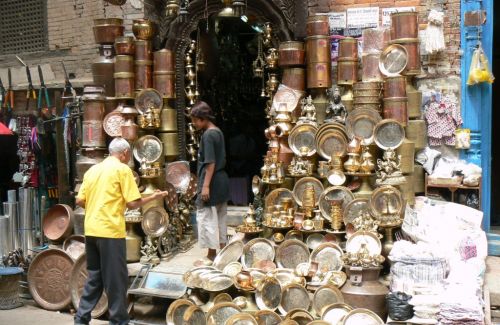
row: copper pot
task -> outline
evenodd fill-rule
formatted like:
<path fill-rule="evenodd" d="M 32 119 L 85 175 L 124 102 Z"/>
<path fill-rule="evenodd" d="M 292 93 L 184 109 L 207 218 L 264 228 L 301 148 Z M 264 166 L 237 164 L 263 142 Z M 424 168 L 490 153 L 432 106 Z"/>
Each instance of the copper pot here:
<path fill-rule="evenodd" d="M 150 88 L 153 86 L 152 79 L 152 60 L 135 60 L 135 89 L 138 90 Z"/>
<path fill-rule="evenodd" d="M 351 85 L 358 81 L 358 63 L 357 59 L 342 58 L 341 60 L 339 57 L 337 64 L 337 85 Z"/>
<path fill-rule="evenodd" d="M 339 58 L 349 58 L 353 59 L 358 58 L 358 43 L 357 39 L 351 37 L 347 37 L 339 40 L 338 55 Z"/>
<path fill-rule="evenodd" d="M 404 126 L 406 126 L 408 122 L 407 103 L 407 97 L 395 97 L 393 98 L 384 98 L 383 115 L 383 119 L 394 119 L 399 122 Z"/>
<path fill-rule="evenodd" d="M 362 80 L 367 82 L 374 81 L 382 81 L 382 75 L 379 69 L 380 53 L 369 53 L 367 54 L 363 54 L 362 59 Z"/>
<path fill-rule="evenodd" d="M 135 49 L 134 38 L 130 36 L 122 36 L 116 38 L 115 41 L 114 45 L 115 51 L 117 55 L 129 55 L 133 56 L 135 53 Z"/>
<path fill-rule="evenodd" d="M 282 79 L 282 83 L 288 87 L 292 88 L 293 89 L 301 91 L 305 91 L 306 88 L 305 79 L 306 70 L 303 68 L 284 68 L 283 70 Z"/>
<path fill-rule="evenodd" d="M 100 148 L 82 148 L 77 156 L 76 167 L 76 172 L 78 180 L 82 181 L 84 175 L 91 167 L 100 162 L 103 161 L 107 150 Z"/>
<path fill-rule="evenodd" d="M 101 147 L 105 148 L 106 145 L 105 140 L 105 133 L 104 133 L 102 120 L 97 121 L 95 120 L 91 120 L 87 121 L 82 121 L 82 147 Z"/>
<path fill-rule="evenodd" d="M 154 71 L 153 74 L 153 88 L 157 90 L 161 94 L 163 98 L 170 99 L 176 97 L 175 90 L 175 71 L 166 72 L 161 71 Z"/>
<path fill-rule="evenodd" d="M 406 50 L 408 54 L 408 62 L 406 68 L 404 72 L 405 75 L 416 75 L 420 74 L 421 70 L 420 46 L 418 38 L 414 38 L 410 39 L 402 39 L 395 41 L 391 42 L 391 44 L 399 44 L 403 46 Z"/>
<path fill-rule="evenodd" d="M 138 60 L 150 60 L 153 58 L 152 45 L 151 41 L 145 40 L 136 40 L 135 43 L 135 59 Z"/>
<path fill-rule="evenodd" d="M 391 15 L 391 39 L 393 40 L 407 38 L 418 38 L 418 12 L 396 12 Z"/>
<path fill-rule="evenodd" d="M 385 79 L 384 86 L 384 97 L 386 98 L 401 97 L 406 97 L 406 78 L 403 76 L 398 76 L 394 77 L 388 77 Z"/>
<path fill-rule="evenodd" d="M 303 42 L 295 41 L 289 41 L 285 42 L 281 42 L 279 46 L 279 66 L 283 67 L 292 66 L 299 66 L 304 65 L 305 61 L 305 51 Z"/>
<path fill-rule="evenodd" d="M 329 19 L 327 15 L 312 15 L 307 18 L 306 25 L 306 32 L 307 36 L 311 36 L 320 35 L 329 36 L 330 31 L 329 28 Z"/>
<path fill-rule="evenodd" d="M 98 120 L 102 121 L 104 115 L 105 107 L 105 103 L 106 97 L 102 95 L 98 94 L 85 94 L 82 96 L 83 104 L 83 121 L 92 120 Z"/>
<path fill-rule="evenodd" d="M 73 222 L 74 216 L 72 208 L 70 206 L 63 204 L 56 204 L 49 209 L 45 215 L 42 220 L 42 227 L 44 235 L 50 240 L 54 242 L 61 242 L 65 239 L 72 233 L 73 229 Z"/>
<path fill-rule="evenodd" d="M 175 133 L 159 133 L 158 136 L 162 142 L 163 144 L 163 155 L 168 159 L 166 160 L 171 160 L 177 158 L 179 154 L 179 148 L 178 137 L 179 137 L 177 132 L 173 132 Z"/>
<path fill-rule="evenodd" d="M 175 61 L 174 52 L 170 50 L 164 49 L 163 49 L 153 53 L 154 57 L 154 71 L 175 71 Z"/>
<path fill-rule="evenodd" d="M 102 85 L 104 92 L 103 92 L 106 96 L 113 97 L 115 94 L 115 88 L 113 76 L 114 70 L 114 62 L 112 58 L 104 56 L 99 56 L 92 64 L 93 83 L 97 85 Z"/>
<path fill-rule="evenodd" d="M 177 124 L 177 111 L 174 109 L 170 108 L 166 108 L 164 107 L 161 112 L 160 114 L 160 118 L 161 122 L 159 131 L 162 132 L 176 132 L 178 131 Z"/>
<path fill-rule="evenodd" d="M 319 62 L 317 63 L 312 63 L 307 65 L 307 88 L 327 88 L 331 87 L 332 83 L 331 74 L 331 62 Z"/>
<path fill-rule="evenodd" d="M 153 38 L 155 30 L 155 27 L 153 22 L 147 19 L 135 19 L 137 20 L 133 20 L 132 26 L 132 30 L 134 34 L 135 37 L 140 40 L 149 40 Z"/>
<path fill-rule="evenodd" d="M 134 72 L 134 57 L 130 55 L 117 55 L 115 58 L 114 68 L 114 72 L 118 73 L 121 72 Z"/>
<path fill-rule="evenodd" d="M 134 92 L 135 82 L 135 73 L 114 73 L 115 87 L 115 94 L 116 98 L 123 99 L 130 99 L 135 98 Z"/>
<path fill-rule="evenodd" d="M 401 156 L 400 165 L 401 172 L 405 174 L 409 173 L 413 173 L 414 169 L 414 161 L 415 147 L 415 143 L 409 139 L 405 138 L 402 144 L 397 148 L 396 153 Z"/>
<path fill-rule="evenodd" d="M 134 119 L 126 119 L 122 125 L 121 126 L 121 137 L 129 141 L 133 141 L 137 139 L 138 137 L 138 131 L 139 127 L 134 121 Z"/>
<path fill-rule="evenodd" d="M 106 97 L 105 103 L 105 107 L 104 116 L 105 116 L 113 111 L 117 108 L 117 99 L 114 97 Z"/>
<path fill-rule="evenodd" d="M 306 50 L 307 64 L 315 63 L 320 62 L 331 62 L 331 57 L 330 40 L 328 36 L 311 36 L 306 38 Z"/>
<path fill-rule="evenodd" d="M 113 44 L 117 37 L 123 36 L 124 28 L 123 23 L 123 19 L 117 18 L 100 18 L 98 19 L 94 19 L 94 24 L 93 29 L 95 42 L 98 44 Z"/>

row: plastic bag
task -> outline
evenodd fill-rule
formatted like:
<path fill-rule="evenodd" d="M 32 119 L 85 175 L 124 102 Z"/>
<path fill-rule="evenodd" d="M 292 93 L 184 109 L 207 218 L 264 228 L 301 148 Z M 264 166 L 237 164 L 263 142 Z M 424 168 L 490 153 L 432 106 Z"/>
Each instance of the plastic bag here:
<path fill-rule="evenodd" d="M 495 79 L 490 69 L 488 60 L 480 44 L 477 49 L 475 49 L 472 57 L 467 84 L 470 85 L 474 85 L 480 83 L 487 82 L 491 84 Z"/>
<path fill-rule="evenodd" d="M 402 292 L 393 292 L 386 295 L 389 317 L 393 320 L 400 321 L 404 321 L 412 318 L 414 314 L 413 306 L 409 304 L 409 300 L 413 297 L 410 295 L 408 295 Z"/>

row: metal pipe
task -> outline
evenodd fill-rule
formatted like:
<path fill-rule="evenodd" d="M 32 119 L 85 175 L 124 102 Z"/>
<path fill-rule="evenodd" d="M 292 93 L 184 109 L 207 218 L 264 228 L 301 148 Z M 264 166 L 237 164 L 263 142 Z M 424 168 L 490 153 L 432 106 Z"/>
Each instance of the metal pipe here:
<path fill-rule="evenodd" d="M 11 233 L 9 225 L 9 217 L 4 215 L 0 217 L 0 257 L 6 256 L 11 250 L 12 252 L 12 242 Z M 3 257 L 0 261 L 0 263 L 3 259 Z"/>
<path fill-rule="evenodd" d="M 8 190 L 7 193 L 7 198 L 8 198 L 7 202 L 12 203 L 18 202 L 17 201 L 17 194 L 16 190 Z"/>
<path fill-rule="evenodd" d="M 18 228 L 18 217 L 19 219 L 18 213 L 19 211 L 17 202 L 4 202 L 3 205 L 4 210 L 4 214 L 8 216 L 9 218 L 9 226 L 11 234 L 11 245 L 13 249 L 16 249 L 20 247 L 19 233 Z"/>

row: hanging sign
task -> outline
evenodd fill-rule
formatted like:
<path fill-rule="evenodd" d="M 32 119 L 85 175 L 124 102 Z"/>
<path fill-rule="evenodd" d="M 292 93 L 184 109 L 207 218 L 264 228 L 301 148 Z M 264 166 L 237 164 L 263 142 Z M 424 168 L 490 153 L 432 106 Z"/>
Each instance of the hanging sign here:
<path fill-rule="evenodd" d="M 346 12 L 332 12 L 328 14 L 329 19 L 330 33 L 330 34 L 334 34 L 335 31 L 341 29 L 345 29 L 347 24 L 347 16 Z"/>
<path fill-rule="evenodd" d="M 355 8 L 347 9 L 347 29 L 366 28 L 377 28 L 379 25 L 379 7 L 365 7 L 363 8 Z"/>
<path fill-rule="evenodd" d="M 385 27 L 390 27 L 391 25 L 391 14 L 395 12 L 413 12 L 417 9 L 414 7 L 394 7 L 390 8 L 383 8 L 382 11 L 382 26 Z"/>

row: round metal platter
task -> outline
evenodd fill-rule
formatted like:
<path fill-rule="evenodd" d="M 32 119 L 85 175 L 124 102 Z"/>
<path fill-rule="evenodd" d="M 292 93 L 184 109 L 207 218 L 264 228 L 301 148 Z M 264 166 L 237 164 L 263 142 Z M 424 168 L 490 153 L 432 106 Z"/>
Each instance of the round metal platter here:
<path fill-rule="evenodd" d="M 365 198 L 358 198 L 351 201 L 347 204 L 345 206 L 343 210 L 343 216 L 344 224 L 346 225 L 353 222 L 354 220 L 360 216 L 365 212 L 369 212 L 369 200 Z"/>
<path fill-rule="evenodd" d="M 258 325 L 278 325 L 280 324 L 282 320 L 280 316 L 276 313 L 274 311 L 266 310 L 259 310 L 254 314 L 257 321 Z"/>
<path fill-rule="evenodd" d="M 64 251 L 60 249 L 48 249 L 37 254 L 31 263 L 27 275 L 30 294 L 33 298 L 42 308 L 53 311 L 57 311 L 66 308 L 71 302 L 70 276 L 73 268 L 74 262 L 72 258 Z"/>
<path fill-rule="evenodd" d="M 280 303 L 281 299 L 281 287 L 280 283 L 276 278 L 267 276 L 263 279 L 259 287 L 256 292 L 255 299 L 256 297 L 256 303 L 260 310 L 269 310 L 273 311 L 277 309 Z"/>
<path fill-rule="evenodd" d="M 340 324 L 341 320 L 351 311 L 354 309 L 350 306 L 344 303 L 335 303 L 324 307 L 321 313 L 321 319 L 328 322 L 330 324 Z"/>
<path fill-rule="evenodd" d="M 343 303 L 344 299 L 342 294 L 338 288 L 332 285 L 327 284 L 320 287 L 315 291 L 312 302 L 314 309 L 318 315 L 322 315 L 321 314 L 325 307 L 337 303 Z"/>
<path fill-rule="evenodd" d="M 320 233 L 313 233 L 309 235 L 306 240 L 306 244 L 310 250 L 313 250 L 323 243 L 325 238 L 323 237 L 325 236 Z"/>
<path fill-rule="evenodd" d="M 266 277 L 266 272 L 263 271 L 259 269 L 257 269 L 253 268 L 255 269 L 250 269 L 248 270 L 250 273 L 252 284 L 254 287 L 259 288 L 262 282 Z"/>
<path fill-rule="evenodd" d="M 76 310 L 78 310 L 81 294 L 83 293 L 83 289 L 88 276 L 86 259 L 86 255 L 82 254 L 76 261 L 71 272 L 70 279 L 71 300 L 73 305 Z M 108 301 L 106 293 L 103 290 L 103 293 L 97 304 L 90 315 L 94 318 L 97 318 L 105 314 L 108 309 Z"/>
<path fill-rule="evenodd" d="M 241 310 L 236 304 L 232 303 L 221 303 L 213 306 L 208 312 L 206 316 L 207 322 L 208 325 L 225 325 L 228 319 L 232 316 L 241 312 Z"/>
<path fill-rule="evenodd" d="M 316 152 L 316 148 L 315 137 L 317 131 L 316 127 L 310 124 L 299 124 L 294 127 L 290 132 L 288 139 L 288 142 L 291 150 L 298 156 L 305 156 L 309 157 L 313 156 Z"/>
<path fill-rule="evenodd" d="M 310 324 L 310 322 L 314 320 L 314 317 L 306 310 L 298 308 L 289 311 L 285 317 L 285 320 L 292 320 L 296 322 L 300 325 L 306 325 Z"/>
<path fill-rule="evenodd" d="M 214 267 L 210 266 L 200 266 L 202 267 L 197 267 L 190 270 L 183 274 L 183 281 L 188 287 L 193 288 L 199 287 L 201 284 L 199 276 L 205 272 L 218 270 Z"/>
<path fill-rule="evenodd" d="M 319 207 L 321 211 L 323 217 L 331 222 L 331 218 L 330 214 L 331 206 L 330 200 L 338 200 L 343 199 L 342 206 L 343 210 L 346 205 L 350 202 L 355 198 L 353 193 L 347 188 L 342 186 L 332 186 L 324 190 L 319 199 Z"/>
<path fill-rule="evenodd" d="M 374 138 L 374 131 L 376 126 L 382 119 L 380 115 L 377 111 L 369 109 L 364 109 L 360 108 L 354 110 L 347 116 L 346 121 L 347 134 L 351 140 L 353 137 L 360 137 L 363 145 L 368 145 L 372 143 Z"/>
<path fill-rule="evenodd" d="M 337 122 L 329 122 L 321 125 L 318 129 L 316 137 L 318 138 L 320 136 L 326 131 L 331 130 L 337 130 L 345 134 L 346 133 L 346 129 L 345 125 L 342 124 Z"/>
<path fill-rule="evenodd" d="M 256 238 L 251 240 L 244 246 L 243 250 L 243 254 L 241 260 L 242 264 L 246 269 L 256 267 L 258 262 L 263 261 L 273 261 L 275 256 L 275 251 L 272 242 L 264 238 Z"/>
<path fill-rule="evenodd" d="M 277 188 L 268 193 L 265 199 L 265 206 L 267 207 L 276 205 L 280 204 L 282 199 L 285 198 L 293 198 L 292 202 L 293 202 L 295 207 L 296 204 L 293 193 L 289 189 L 285 188 Z"/>
<path fill-rule="evenodd" d="M 244 245 L 243 242 L 238 240 L 239 241 L 234 241 L 230 243 L 221 250 L 214 259 L 213 266 L 222 271 L 229 263 L 233 262 L 238 261 L 243 253 L 243 249 Z"/>
<path fill-rule="evenodd" d="M 324 190 L 323 184 L 317 179 L 313 177 L 303 177 L 296 181 L 293 190 L 293 196 L 298 204 L 302 207 L 302 197 L 307 186 L 312 185 L 314 189 L 315 199 L 315 204 L 317 205 L 320 197 Z"/>
<path fill-rule="evenodd" d="M 191 174 L 189 164 L 187 161 L 174 161 L 176 162 L 171 162 L 167 164 L 166 168 L 165 179 L 168 183 L 172 184 L 177 191 L 181 193 L 185 193 L 189 186 L 191 178 Z"/>
<path fill-rule="evenodd" d="M 340 324 L 343 325 L 357 325 L 361 324 L 366 325 L 381 325 L 385 323 L 378 315 L 371 311 L 367 309 L 362 308 L 358 308 L 349 312 L 343 319 Z"/>
<path fill-rule="evenodd" d="M 145 234 L 154 238 L 159 237 L 165 233 L 169 224 L 169 215 L 163 207 L 151 207 L 143 214 L 143 218 L 141 224 L 143 230 Z"/>
<path fill-rule="evenodd" d="M 105 116 L 103 122 L 103 126 L 104 130 L 108 136 L 113 137 L 121 137 L 122 133 L 121 130 L 121 126 L 124 124 L 125 120 L 123 116 L 120 112 L 114 111 L 112 111 Z"/>
<path fill-rule="evenodd" d="M 135 158 L 138 162 L 142 162 L 143 160 L 147 163 L 152 163 L 158 160 L 161 156 L 163 152 L 163 146 L 161 141 L 156 137 L 152 135 L 146 135 L 141 137 L 136 141 L 134 145 L 133 154 Z"/>
<path fill-rule="evenodd" d="M 379 66 L 380 72 L 386 76 L 392 77 L 393 76 L 398 76 L 405 70 L 408 63 L 408 53 L 405 47 L 396 43 L 385 48 L 380 57 Z"/>
<path fill-rule="evenodd" d="M 229 294 L 225 293 L 220 293 L 213 299 L 213 303 L 216 304 L 222 303 L 225 302 L 232 302 L 232 298 Z"/>
<path fill-rule="evenodd" d="M 324 273 L 331 271 L 340 271 L 343 266 L 342 258 L 343 252 L 341 248 L 337 244 L 330 242 L 320 244 L 311 254 L 310 259 L 311 262 L 318 262 L 318 270 Z"/>
<path fill-rule="evenodd" d="M 162 96 L 157 90 L 149 88 L 150 89 L 144 89 L 140 91 L 137 95 L 135 99 L 135 107 L 141 114 L 145 114 L 147 112 L 152 109 L 161 109 L 163 105 L 163 101 Z"/>
<path fill-rule="evenodd" d="M 292 112 L 297 106 L 304 93 L 304 92 L 296 90 L 281 84 L 275 94 L 273 98 L 272 108 L 274 112 L 278 108 L 280 103 L 286 103 L 287 111 Z"/>
<path fill-rule="evenodd" d="M 298 308 L 308 310 L 310 305 L 310 299 L 308 291 L 302 286 L 297 284 L 289 284 L 282 289 L 281 301 L 278 307 L 281 314 L 286 315 L 290 310 Z"/>
<path fill-rule="evenodd" d="M 388 185 L 384 185 L 374 190 L 371 196 L 369 203 L 370 208 L 371 212 L 375 219 L 380 219 L 384 214 L 397 215 L 401 215 L 403 208 L 403 200 L 401 192 L 396 188 L 392 186 Z"/>
<path fill-rule="evenodd" d="M 358 231 L 353 234 L 349 238 L 346 243 L 346 252 L 351 253 L 356 253 L 361 249 L 362 244 L 366 244 L 366 247 L 371 255 L 377 255 L 381 254 L 382 248 L 381 242 L 376 233 L 371 232 L 367 231 Z"/>
<path fill-rule="evenodd" d="M 347 151 L 347 142 L 345 136 L 338 132 L 331 131 L 323 134 L 318 138 L 316 143 L 317 149 L 318 154 L 325 159 L 329 160 L 333 156 L 344 156 Z"/>
<path fill-rule="evenodd" d="M 384 119 L 377 124 L 374 131 L 374 140 L 378 147 L 385 150 L 388 149 L 395 149 L 399 147 L 403 143 L 405 136 L 405 132 L 404 128 L 401 123 L 395 120 L 391 119 Z"/>
<path fill-rule="evenodd" d="M 240 313 L 232 316 L 227 320 L 226 324 L 229 325 L 258 325 L 257 321 L 251 314 L 245 313 Z"/>
<path fill-rule="evenodd" d="M 229 288 L 234 284 L 233 279 L 232 277 L 221 272 L 218 274 L 214 274 L 208 277 L 207 278 L 202 284 L 203 289 L 210 292 L 220 292 L 225 290 Z"/>
<path fill-rule="evenodd" d="M 278 267 L 283 268 L 288 268 L 294 270 L 298 264 L 303 263 L 309 262 L 310 253 L 308 248 L 305 243 L 294 239 L 286 240 L 278 247 L 276 254 L 276 260 Z"/>
<path fill-rule="evenodd" d="M 205 313 L 200 307 L 196 306 L 190 306 L 185 312 L 183 318 L 183 323 L 181 324 L 188 324 L 205 325 L 206 323 L 206 317 Z"/>
<path fill-rule="evenodd" d="M 166 314 L 166 321 L 167 325 L 182 325 L 183 323 L 183 318 L 185 313 L 188 308 L 195 305 L 191 300 L 185 299 L 179 299 L 172 302 L 169 307 Z"/>
<path fill-rule="evenodd" d="M 303 234 L 300 230 L 292 229 L 293 230 L 289 230 L 285 235 L 284 239 L 286 240 L 291 239 L 295 239 L 301 241 L 303 241 Z"/>
<path fill-rule="evenodd" d="M 243 267 L 241 263 L 237 262 L 232 262 L 230 263 L 224 267 L 223 272 L 225 274 L 231 276 L 229 277 L 234 277 L 239 273 L 242 271 Z"/>
<path fill-rule="evenodd" d="M 70 255 L 71 258 L 76 261 L 81 255 L 85 253 L 85 237 L 82 235 L 71 235 L 71 236 L 65 239 L 63 243 L 63 250 Z"/>

